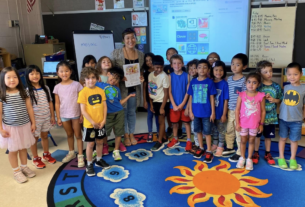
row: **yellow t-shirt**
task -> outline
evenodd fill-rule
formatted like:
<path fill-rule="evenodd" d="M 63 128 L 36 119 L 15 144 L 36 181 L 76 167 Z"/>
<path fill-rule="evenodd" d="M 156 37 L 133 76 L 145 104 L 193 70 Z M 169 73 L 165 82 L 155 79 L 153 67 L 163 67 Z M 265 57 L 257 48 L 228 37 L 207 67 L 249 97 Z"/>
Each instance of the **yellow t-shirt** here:
<path fill-rule="evenodd" d="M 96 87 L 93 89 L 86 87 L 85 87 L 79 92 L 78 103 L 81 104 L 85 104 L 86 106 L 86 111 L 90 116 L 96 123 L 100 123 L 103 121 L 104 115 L 104 111 L 103 102 L 106 101 L 106 98 L 104 90 L 98 87 Z M 86 128 L 93 128 L 93 126 L 84 116 L 83 126 Z"/>

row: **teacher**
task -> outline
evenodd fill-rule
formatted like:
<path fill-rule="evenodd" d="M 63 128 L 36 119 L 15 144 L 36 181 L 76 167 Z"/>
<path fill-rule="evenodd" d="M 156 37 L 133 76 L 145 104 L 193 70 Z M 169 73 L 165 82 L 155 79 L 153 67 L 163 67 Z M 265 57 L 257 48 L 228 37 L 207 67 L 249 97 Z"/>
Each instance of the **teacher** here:
<path fill-rule="evenodd" d="M 136 122 L 136 109 L 140 106 L 141 100 L 141 85 L 126 88 L 124 80 L 119 83 L 122 99 L 126 98 L 130 94 L 134 93 L 137 95 L 134 97 L 132 97 L 123 105 L 125 114 L 125 121 L 124 119 L 125 129 L 124 142 L 125 146 L 136 145 L 137 143 L 136 139 L 134 138 L 134 134 Z M 136 42 L 136 33 L 132 28 L 128 28 L 123 31 L 122 35 L 122 39 L 124 43 L 124 48 L 116 49 L 112 52 L 111 56 L 114 66 L 116 66 L 123 69 L 123 65 L 138 63 L 141 67 L 144 60 L 144 54 L 135 48 Z"/>

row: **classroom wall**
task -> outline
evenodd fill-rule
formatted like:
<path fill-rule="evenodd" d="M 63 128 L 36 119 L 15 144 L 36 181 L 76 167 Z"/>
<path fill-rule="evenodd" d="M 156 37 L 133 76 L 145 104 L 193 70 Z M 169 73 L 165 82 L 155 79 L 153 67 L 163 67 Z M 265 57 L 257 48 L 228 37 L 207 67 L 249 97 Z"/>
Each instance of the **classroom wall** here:
<path fill-rule="evenodd" d="M 20 24 L 20 31 L 21 37 L 23 44 L 28 44 L 34 42 L 35 38 L 35 34 L 43 34 L 43 23 L 42 21 L 40 1 L 36 1 L 35 6 L 34 4 L 33 11 L 29 14 L 27 13 L 26 0 L 0 0 L 0 47 L 7 49 L 9 53 L 16 55 L 18 57 L 22 57 L 22 51 L 19 36 L 19 32 L 18 28 L 8 28 L 8 20 L 19 20 Z"/>

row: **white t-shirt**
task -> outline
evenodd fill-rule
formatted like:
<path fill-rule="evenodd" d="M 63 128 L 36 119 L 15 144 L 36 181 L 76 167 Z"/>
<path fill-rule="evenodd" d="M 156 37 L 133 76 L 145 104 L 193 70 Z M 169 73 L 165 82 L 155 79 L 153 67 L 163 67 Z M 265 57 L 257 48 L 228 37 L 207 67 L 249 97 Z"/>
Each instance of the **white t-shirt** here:
<path fill-rule="evenodd" d="M 153 71 L 151 74 L 150 72 L 148 79 L 148 90 L 150 98 L 154 101 L 152 102 L 163 102 L 164 92 L 164 88 L 169 88 L 169 80 L 168 75 L 164 72 L 162 71 L 159 75 L 155 76 Z"/>

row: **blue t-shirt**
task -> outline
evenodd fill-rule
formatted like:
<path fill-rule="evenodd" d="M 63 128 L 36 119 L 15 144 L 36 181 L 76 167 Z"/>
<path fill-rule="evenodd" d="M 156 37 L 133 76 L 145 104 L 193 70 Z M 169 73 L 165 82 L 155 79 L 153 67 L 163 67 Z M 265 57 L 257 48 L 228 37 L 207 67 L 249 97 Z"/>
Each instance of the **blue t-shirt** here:
<path fill-rule="evenodd" d="M 207 78 L 204 80 L 200 81 L 199 82 L 197 78 L 194 78 L 191 82 L 188 90 L 188 94 L 192 96 L 192 110 L 195 117 L 202 118 L 207 118 L 211 116 L 212 111 L 211 107 L 210 98 L 211 95 L 215 95 L 217 94 L 214 83 L 211 79 Z"/>
<path fill-rule="evenodd" d="M 215 107 L 216 119 L 219 120 L 220 120 L 223 114 L 224 105 L 224 101 L 229 99 L 229 90 L 227 81 L 223 80 L 220 80 L 222 81 L 216 83 L 214 82 L 217 93 L 217 95 L 215 97 Z"/>
<path fill-rule="evenodd" d="M 101 82 L 97 82 L 96 85 L 98 87 L 104 90 L 106 97 L 107 109 L 107 113 L 114 113 L 123 110 L 123 107 L 120 102 L 121 98 L 121 94 L 119 88 L 110 84 Z"/>
<path fill-rule="evenodd" d="M 171 90 L 174 101 L 177 106 L 181 104 L 182 103 L 187 92 L 188 76 L 189 75 L 185 72 L 182 72 L 181 76 L 174 73 L 172 73 L 170 74 L 171 78 Z M 173 106 L 170 102 L 170 108 L 173 109 Z M 185 109 L 187 104 L 185 104 L 183 108 L 184 109 Z"/>

